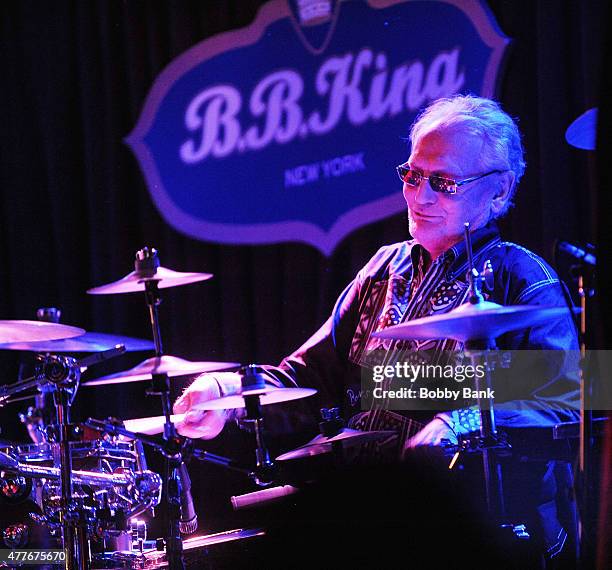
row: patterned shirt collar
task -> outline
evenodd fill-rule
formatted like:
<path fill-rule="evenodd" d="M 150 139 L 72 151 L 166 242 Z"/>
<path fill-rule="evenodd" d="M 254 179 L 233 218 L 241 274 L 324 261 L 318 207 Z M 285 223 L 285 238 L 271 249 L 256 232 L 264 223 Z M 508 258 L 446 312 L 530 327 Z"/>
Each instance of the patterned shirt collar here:
<path fill-rule="evenodd" d="M 443 253 L 432 264 L 437 265 L 442 263 L 447 264 L 447 278 L 452 281 L 461 277 L 468 271 L 468 261 L 466 248 L 464 240 L 461 240 Z M 501 241 L 497 224 L 493 220 L 485 226 L 472 233 L 472 245 L 474 256 L 478 254 Z M 410 252 L 414 274 L 422 274 L 429 255 L 422 245 L 414 242 Z"/>

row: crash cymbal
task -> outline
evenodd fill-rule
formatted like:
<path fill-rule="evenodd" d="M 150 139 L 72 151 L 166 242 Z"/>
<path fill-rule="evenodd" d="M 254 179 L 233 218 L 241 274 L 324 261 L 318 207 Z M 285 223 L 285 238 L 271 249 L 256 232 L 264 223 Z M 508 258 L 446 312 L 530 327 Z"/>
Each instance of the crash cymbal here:
<path fill-rule="evenodd" d="M 340 444 L 344 447 L 359 445 L 397 435 L 395 431 L 361 431 L 348 428 L 344 428 L 337 434 L 330 437 L 320 434 L 306 444 L 277 457 L 276 460 L 281 461 L 304 458 L 307 457 L 332 452 L 334 444 Z"/>
<path fill-rule="evenodd" d="M 195 362 L 168 355 L 164 355 L 160 357 L 154 357 L 147 359 L 131 369 L 85 382 L 82 386 L 95 386 L 127 383 L 147 380 L 151 379 L 152 374 L 160 374 L 164 373 L 171 377 L 189 376 L 206 372 L 220 371 L 238 367 L 240 363 L 226 362 Z"/>
<path fill-rule="evenodd" d="M 157 281 L 157 287 L 161 289 L 185 285 L 210 279 L 214 275 L 207 273 L 183 272 L 174 271 L 160 266 L 156 270 L 151 276 L 144 277 L 141 273 L 134 271 L 117 281 L 96 287 L 88 290 L 86 293 L 96 295 L 119 294 L 145 291 L 145 283 L 148 281 Z"/>
<path fill-rule="evenodd" d="M 595 150 L 596 146 L 596 138 L 597 124 L 598 108 L 595 107 L 588 110 L 573 121 L 567 129 L 565 135 L 566 141 L 571 145 L 578 148 L 586 150 Z"/>
<path fill-rule="evenodd" d="M 124 420 L 124 428 L 130 431 L 150 435 L 154 435 L 164 432 L 165 416 L 155 416 L 153 417 L 136 418 L 134 419 Z M 171 416 L 171 420 L 175 425 L 183 421 L 185 414 L 175 414 Z"/>
<path fill-rule="evenodd" d="M 495 338 L 507 332 L 526 328 L 538 325 L 570 315 L 568 308 L 531 305 L 523 305 L 503 306 L 486 301 L 474 305 L 467 303 L 460 306 L 445 314 L 415 319 L 405 323 L 389 327 L 373 334 L 374 337 L 401 340 L 424 340 L 442 338 L 453 339 L 462 342 L 479 339 Z"/>
<path fill-rule="evenodd" d="M 315 394 L 318 390 L 307 388 L 286 388 L 267 387 L 251 390 L 246 390 L 239 393 L 199 403 L 192 406 L 192 410 L 216 410 L 237 409 L 246 407 L 244 397 L 252 395 L 259 395 L 261 405 L 269 405 L 308 397 Z"/>
<path fill-rule="evenodd" d="M 76 327 L 39 321 L 17 320 L 0 320 L 0 344 L 21 342 L 40 341 L 44 341 L 77 337 L 84 334 L 86 330 Z"/>
<path fill-rule="evenodd" d="M 124 336 L 104 333 L 87 332 L 77 338 L 44 341 L 26 342 L 17 342 L 0 345 L 0 349 L 28 351 L 40 353 L 58 353 L 99 352 L 107 350 L 112 348 L 119 344 L 123 344 L 128 352 L 154 350 L 154 344 L 152 341 Z"/>

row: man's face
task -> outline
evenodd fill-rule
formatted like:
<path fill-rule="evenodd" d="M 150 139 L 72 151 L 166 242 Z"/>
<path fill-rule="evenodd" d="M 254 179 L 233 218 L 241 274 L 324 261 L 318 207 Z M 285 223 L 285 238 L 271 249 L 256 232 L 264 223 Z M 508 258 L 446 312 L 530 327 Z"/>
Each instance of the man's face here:
<path fill-rule="evenodd" d="M 408 206 L 409 228 L 411 235 L 435 258 L 463 238 L 464 222 L 470 222 L 472 231 L 487 224 L 490 216 L 492 200 L 499 188 L 498 174 L 458 187 L 456 195 L 449 195 L 433 192 L 428 180 L 423 180 L 418 187 L 411 187 L 404 183 L 403 194 Z M 459 181 L 485 172 L 480 164 L 483 140 L 458 128 L 432 132 L 422 137 L 413 148 L 408 162 L 412 168 L 421 171 L 425 176 L 438 175 Z"/>

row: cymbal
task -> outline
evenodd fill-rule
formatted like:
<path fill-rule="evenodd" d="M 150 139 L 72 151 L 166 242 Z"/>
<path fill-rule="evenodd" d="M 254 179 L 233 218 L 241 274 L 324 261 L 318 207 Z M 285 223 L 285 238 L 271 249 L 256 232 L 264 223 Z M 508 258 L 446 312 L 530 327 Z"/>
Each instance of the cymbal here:
<path fill-rule="evenodd" d="M 475 305 L 468 303 L 459 306 L 448 313 L 416 319 L 389 327 L 373 334 L 374 337 L 402 340 L 425 340 L 439 338 L 448 338 L 463 342 L 470 340 L 489 338 L 495 338 L 507 332 L 531 327 L 561 318 L 570 314 L 568 308 L 531 305 L 521 305 L 503 306 L 486 301 Z"/>
<path fill-rule="evenodd" d="M 8 343 L 38 341 L 44 341 L 76 337 L 84 334 L 85 330 L 77 327 L 40 321 L 16 320 L 0 320 L 0 344 Z"/>
<path fill-rule="evenodd" d="M 164 432 L 165 416 L 155 416 L 153 417 L 136 418 L 134 419 L 124 420 L 125 429 L 134 432 L 150 435 L 154 435 Z M 173 414 L 171 417 L 171 421 L 176 424 L 183 421 L 185 414 Z"/>
<path fill-rule="evenodd" d="M 596 138 L 597 124 L 598 108 L 595 107 L 588 110 L 573 121 L 567 129 L 565 135 L 566 141 L 571 145 L 578 148 L 586 150 L 595 150 L 596 146 Z"/>
<path fill-rule="evenodd" d="M 0 345 L 0 349 L 27 351 L 41 353 L 56 353 L 99 352 L 110 349 L 119 344 L 123 344 L 128 352 L 154 350 L 154 344 L 152 341 L 125 336 L 103 333 L 88 332 L 76 338 L 44 341 L 24 342 L 15 342 L 8 344 Z"/>
<path fill-rule="evenodd" d="M 150 277 L 145 277 L 135 271 L 128 274 L 120 280 L 86 290 L 88 294 L 96 295 L 119 294 L 138 292 L 145 292 L 145 281 L 158 281 L 157 287 L 161 289 L 185 285 L 210 279 L 214 276 L 209 273 L 181 272 L 174 271 L 163 267 L 158 267 L 155 273 Z"/>
<path fill-rule="evenodd" d="M 361 431 L 348 428 L 343 428 L 337 435 L 329 437 L 320 434 L 304 445 L 277 457 L 276 460 L 281 461 L 304 458 L 307 457 L 331 452 L 333 448 L 333 444 L 338 443 L 345 447 L 358 445 L 382 439 L 391 436 L 396 435 L 396 431 Z"/>
<path fill-rule="evenodd" d="M 196 404 L 191 407 L 195 410 L 216 410 L 237 409 L 246 407 L 244 397 L 251 395 L 260 395 L 260 405 L 269 405 L 308 397 L 315 394 L 318 390 L 307 388 L 279 388 L 269 387 L 243 391 L 239 393 L 218 398 Z"/>
<path fill-rule="evenodd" d="M 128 370 L 109 375 L 86 382 L 81 385 L 86 386 L 95 386 L 127 383 L 147 380 L 151 379 L 152 374 L 158 374 L 165 373 L 170 377 L 175 377 L 186 376 L 209 372 L 225 370 L 237 367 L 241 364 L 230 362 L 195 362 L 168 355 L 163 355 L 160 357 L 153 357 L 145 360 L 133 368 Z"/>

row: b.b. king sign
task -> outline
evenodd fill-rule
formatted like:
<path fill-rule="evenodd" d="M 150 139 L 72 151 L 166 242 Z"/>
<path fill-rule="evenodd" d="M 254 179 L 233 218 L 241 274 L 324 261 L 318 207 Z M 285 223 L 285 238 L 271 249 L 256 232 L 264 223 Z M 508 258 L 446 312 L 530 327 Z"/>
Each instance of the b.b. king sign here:
<path fill-rule="evenodd" d="M 295 241 L 310 243 L 327 255 L 351 230 L 405 209 L 394 166 L 407 158 L 406 136 L 416 113 L 430 101 L 459 92 L 493 96 L 499 67 L 508 42 L 483 3 L 475 0 L 273 0 L 262 6 L 252 25 L 209 38 L 176 58 L 155 80 L 136 128 L 126 139 L 139 160 L 155 204 L 166 221 L 180 232 L 207 241 L 256 244 Z"/>

